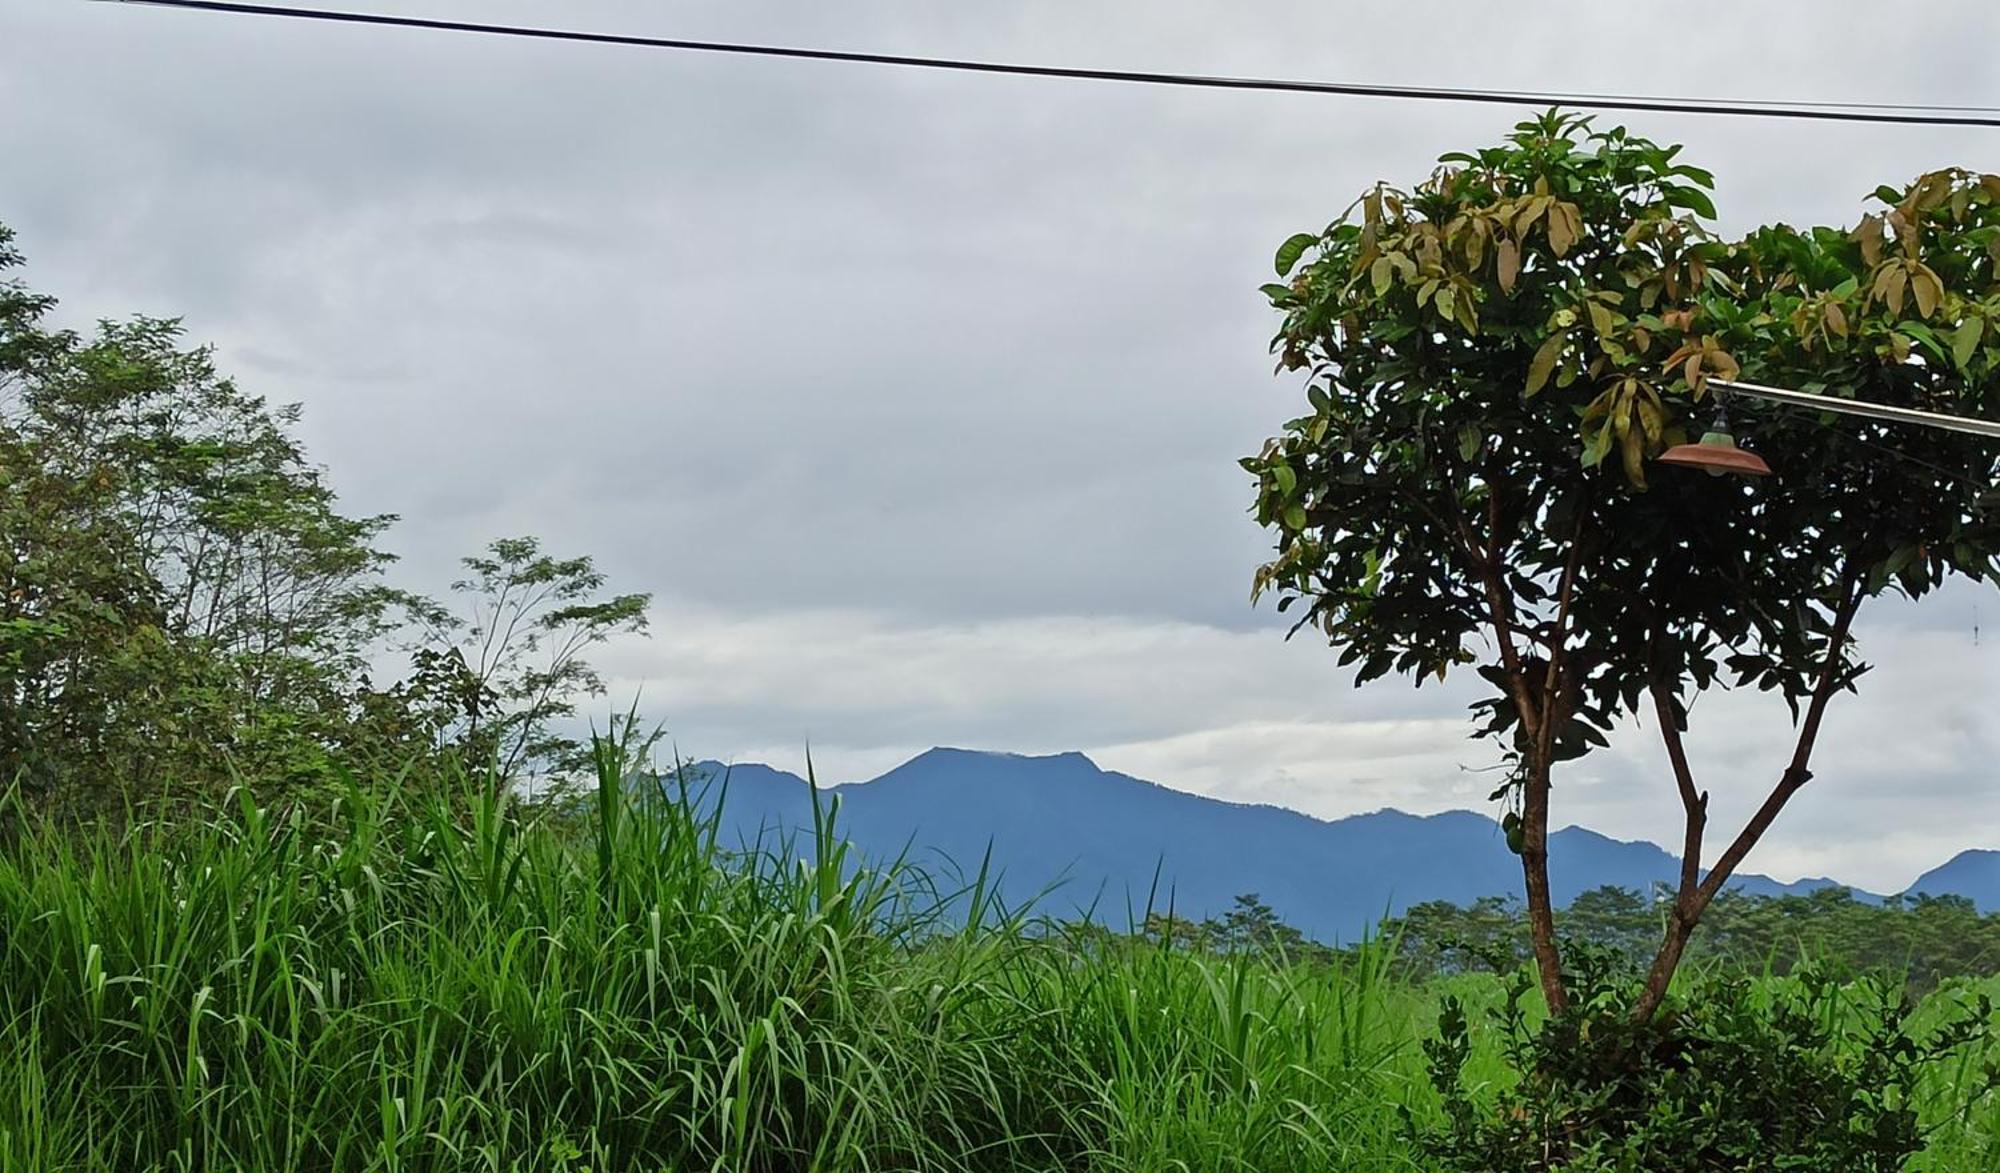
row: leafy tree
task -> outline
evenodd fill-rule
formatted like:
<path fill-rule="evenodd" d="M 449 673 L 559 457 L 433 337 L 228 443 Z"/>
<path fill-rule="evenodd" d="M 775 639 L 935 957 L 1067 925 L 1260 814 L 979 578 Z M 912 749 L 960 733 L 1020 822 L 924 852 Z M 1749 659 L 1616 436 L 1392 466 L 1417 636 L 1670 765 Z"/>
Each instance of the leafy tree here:
<path fill-rule="evenodd" d="M 644 632 L 650 594 L 632 593 L 601 597 L 606 578 L 589 556 L 561 559 L 546 554 L 535 537 L 494 540 L 485 553 L 461 560 L 468 574 L 452 585 L 468 611 L 462 616 L 434 603 L 416 609 L 427 638 L 415 652 L 417 678 L 428 686 L 428 695 L 448 697 L 453 720 L 446 734 L 480 761 L 494 763 L 496 785 L 529 772 L 564 772 L 588 767 L 588 747 L 557 724 L 574 716 L 579 697 L 603 695 L 604 682 L 582 653 L 617 632 Z"/>
<path fill-rule="evenodd" d="M 1145 915 L 1140 935 L 1150 941 L 1156 941 L 1168 947 L 1195 949 L 1201 948 L 1207 943 L 1202 924 L 1175 914 L 1149 911 Z"/>
<path fill-rule="evenodd" d="M 53 299 L 0 279 L 0 790 L 19 781 L 47 805 L 96 812 L 245 780 L 263 789 L 296 792 L 334 776 L 334 757 L 398 765 L 423 752 L 498 763 L 501 776 L 576 763 L 581 748 L 553 725 L 574 712 L 575 698 L 603 691 L 583 652 L 615 630 L 643 630 L 646 595 L 598 596 L 605 580 L 588 558 L 552 559 L 530 538 L 505 539 L 465 563 L 469 576 L 454 587 L 470 608 L 466 617 L 385 584 L 392 557 L 377 545 L 393 516 L 348 517 L 293 434 L 299 412 L 245 393 L 217 371 L 210 350 L 187 347 L 177 320 L 103 322 L 89 338 L 44 326 Z M 378 688 L 366 666 L 405 615 L 419 619 L 423 635 L 406 678 Z M 0 275 L 21 261 L 0 227 Z"/>
<path fill-rule="evenodd" d="M 1891 897 L 1880 902 L 1859 898 L 1849 889 L 1831 885 L 1803 895 L 1759 896 L 1732 889 L 1721 893 L 1704 914 L 1702 932 L 1690 945 L 1689 956 L 1731 975 L 1786 974 L 1803 964 L 1821 965 L 1836 973 L 1877 975 L 1907 983 L 1913 990 L 1928 991 L 1951 979 L 1984 979 L 2000 974 L 2000 913 L 1980 914 L 1970 900 L 1955 896 Z M 1482 969 L 1510 972 L 1528 959 L 1526 918 L 1518 902 L 1495 896 L 1462 906 L 1440 901 L 1417 904 L 1383 925 L 1383 937 L 1399 942 L 1400 961 L 1412 975 L 1423 977 Z M 1626 966 L 1645 964 L 1656 947 L 1662 915 L 1670 907 L 1626 888 L 1604 887 L 1580 895 L 1563 911 L 1564 941 L 1577 942 Z"/>
<path fill-rule="evenodd" d="M 1220 919 L 1210 918 L 1202 923 L 1202 934 L 1211 946 L 1224 949 L 1269 952 L 1298 956 L 1306 949 L 1307 941 L 1298 929 L 1286 923 L 1255 892 L 1235 896 L 1231 909 Z"/>
<path fill-rule="evenodd" d="M 1604 885 L 1576 895 L 1564 911 L 1563 927 L 1568 938 L 1587 940 L 1611 953 L 1628 965 L 1643 965 L 1650 957 L 1661 932 L 1662 909 L 1645 895 L 1619 886 Z"/>
<path fill-rule="evenodd" d="M 1403 963 L 1418 974 L 1453 974 L 1482 970 L 1500 973 L 1514 971 L 1528 958 L 1519 902 L 1498 895 L 1483 897 L 1463 908 L 1446 901 L 1421 902 L 1406 909 L 1402 916 L 1385 922 L 1383 936 L 1397 942 Z"/>
<path fill-rule="evenodd" d="M 1395 672 L 1422 682 L 1471 666 L 1493 689 L 1474 708 L 1511 763 L 1505 824 L 1522 861 L 1527 915 L 1543 996 L 1554 1010 L 1567 1004 L 1546 860 L 1553 767 L 1591 751 L 1621 716 L 1644 716 L 1657 726 L 1685 816 L 1682 868 L 1650 974 L 1631 1010 L 1642 1021 L 1654 1014 L 1697 922 L 1747 853 L 1805 782 L 1828 704 L 1864 672 L 1850 637 L 1861 604 L 1891 589 L 1919 597 L 1950 574 L 1992 578 L 2000 534 L 1994 446 L 1972 437 L 1732 404 L 1779 468 L 1767 482 L 1714 479 L 1651 464 L 1665 449 L 1707 429 L 1719 408 L 1709 380 L 1743 378 L 1907 407 L 2000 417 L 2000 176 L 1941 170 L 1875 194 L 1882 205 L 1851 229 L 1767 227 L 1733 243 L 1710 230 L 1712 177 L 1667 147 L 1554 112 L 1521 125 L 1500 147 L 1446 156 L 1432 177 L 1408 192 L 1376 185 L 1327 229 L 1285 241 L 1267 295 L 1284 320 L 1273 345 L 1283 369 L 1305 372 L 1309 409 L 1243 465 L 1257 480 L 1256 516 L 1277 533 L 1277 551 L 1253 582 L 1339 648 L 1361 683 Z M 1683 751 L 1694 698 L 1715 684 L 1747 683 L 1782 695 L 1795 717 L 1791 759 L 1754 816 L 1702 870 L 1708 804 Z"/>
<path fill-rule="evenodd" d="M 154 319 L 102 323 L 90 338 L 42 326 L 52 301 L 10 281 L 0 285 L 0 549 L 0 769 L 43 793 L 88 807 L 153 794 L 162 786 L 225 779 L 224 758 L 258 781 L 289 785 L 326 772 L 322 743 L 351 717 L 347 688 L 397 598 L 379 579 L 391 557 L 373 545 L 392 517 L 351 518 L 339 513 L 333 493 L 290 433 L 298 413 L 243 393 L 216 372 L 209 350 L 184 348 L 178 322 Z M 0 270 L 20 262 L 0 228 Z"/>

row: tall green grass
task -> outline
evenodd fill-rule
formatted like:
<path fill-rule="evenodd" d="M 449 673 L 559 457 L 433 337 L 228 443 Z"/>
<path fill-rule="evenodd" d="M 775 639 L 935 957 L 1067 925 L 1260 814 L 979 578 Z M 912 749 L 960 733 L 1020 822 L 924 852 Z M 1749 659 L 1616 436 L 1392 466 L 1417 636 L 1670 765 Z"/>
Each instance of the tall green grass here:
<path fill-rule="evenodd" d="M 28 829 L 0 850 L 0 1169 L 679 1170 L 1397 1170 L 1423 1167 L 1402 1141 L 1401 1110 L 1432 1112 L 1418 1043 L 1433 1021 L 1431 993 L 1393 980 L 1380 950 L 1331 966 L 1200 955 L 1099 936 L 1074 937 L 996 910 L 982 875 L 950 888 L 904 865 L 869 871 L 847 856 L 829 811 L 809 839 L 737 855 L 681 804 L 629 801 L 607 750 L 599 792 L 575 815 L 496 805 L 476 780 L 372 787 L 356 780 L 328 811 L 272 813 L 240 797 L 205 820 L 85 834 Z M 1992 1168 L 2000 1122 L 1990 1110 L 1941 1132 L 1940 1169 Z M 1950 1073 L 1941 1073 L 1933 1116 L 1951 1118 Z"/>

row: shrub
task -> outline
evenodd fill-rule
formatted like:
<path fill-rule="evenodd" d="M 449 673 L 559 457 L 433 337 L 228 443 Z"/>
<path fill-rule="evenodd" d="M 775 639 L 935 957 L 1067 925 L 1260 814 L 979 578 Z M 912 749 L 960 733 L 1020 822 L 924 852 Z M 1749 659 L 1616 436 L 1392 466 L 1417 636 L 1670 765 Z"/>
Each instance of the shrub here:
<path fill-rule="evenodd" d="M 1669 1173 L 1733 1170 L 1824 1170 L 1854 1173 L 1897 1170 L 1926 1146 L 1914 1101 L 1923 1069 L 1980 1039 L 1993 1010 L 1987 996 L 1958 1000 L 1939 1026 L 1919 1032 L 1910 1021 L 1914 1007 L 1902 986 L 1874 978 L 1844 983 L 1816 966 L 1772 982 L 1710 976 L 1695 978 L 1652 1021 L 1634 1022 L 1629 1012 L 1639 979 L 1607 952 L 1580 950 L 1572 954 L 1569 1008 L 1533 1026 L 1523 1002 L 1533 985 L 1524 970 L 1494 1013 L 1514 1082 L 1483 1104 L 1463 1075 L 1473 1045 L 1465 1008 L 1453 997 L 1442 1004 L 1439 1037 L 1425 1043 L 1431 1077 L 1444 1100 L 1444 1125 L 1419 1132 L 1418 1143 L 1446 1168 L 1456 1170 Z M 2000 1084 L 2000 1071 L 1989 1061 L 1977 1088 L 1961 1089 L 1969 1106 Z"/>

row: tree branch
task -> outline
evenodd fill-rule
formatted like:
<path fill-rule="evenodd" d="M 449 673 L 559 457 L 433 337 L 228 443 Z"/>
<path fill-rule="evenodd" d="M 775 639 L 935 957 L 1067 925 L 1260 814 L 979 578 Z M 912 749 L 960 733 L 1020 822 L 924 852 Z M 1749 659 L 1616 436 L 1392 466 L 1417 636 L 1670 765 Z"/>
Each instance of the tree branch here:
<path fill-rule="evenodd" d="M 1451 497 L 1454 520 L 1467 554 L 1484 587 L 1496 640 L 1509 688 L 1525 731 L 1539 743 L 1543 716 L 1528 687 L 1523 663 L 1513 637 L 1513 603 L 1500 571 L 1497 490 L 1489 484 L 1488 507 L 1489 525 L 1493 532 L 1491 548 L 1478 541 L 1455 493 Z"/>
<path fill-rule="evenodd" d="M 1827 705 L 1840 686 L 1845 647 L 1853 620 L 1864 597 L 1857 570 L 1851 567 L 1843 583 L 1844 595 L 1830 633 L 1826 662 L 1808 705 L 1792 757 L 1780 781 L 1722 856 L 1701 886 L 1697 915 L 1713 898 L 1790 799 L 1812 777 L 1808 766 Z"/>
<path fill-rule="evenodd" d="M 1587 510 L 1579 510 L 1571 536 L 1569 553 L 1560 577 L 1557 594 L 1558 604 L 1550 638 L 1545 645 L 1549 650 L 1548 665 L 1541 693 L 1543 721 L 1538 737 L 1539 750 L 1545 761 L 1551 756 L 1558 724 L 1559 696 L 1566 692 L 1564 674 L 1568 666 L 1567 642 L 1574 589 L 1582 559 Z"/>
<path fill-rule="evenodd" d="M 1685 752 L 1673 697 L 1662 680 L 1655 678 L 1650 688 L 1663 740 L 1675 777 L 1685 816 L 1685 827 L 1678 900 L 1684 903 L 1696 893 L 1700 879 L 1700 860 L 1705 829 L 1708 795 L 1697 791 Z"/>

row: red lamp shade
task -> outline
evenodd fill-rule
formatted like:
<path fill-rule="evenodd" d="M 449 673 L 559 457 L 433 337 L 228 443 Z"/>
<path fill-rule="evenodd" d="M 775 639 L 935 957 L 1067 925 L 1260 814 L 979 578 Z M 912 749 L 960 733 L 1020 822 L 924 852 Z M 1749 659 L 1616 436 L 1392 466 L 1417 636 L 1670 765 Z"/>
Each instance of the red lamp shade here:
<path fill-rule="evenodd" d="M 1660 463 L 1703 469 L 1713 476 L 1728 474 L 1744 476 L 1764 476 L 1772 474 L 1771 468 L 1760 456 L 1737 446 L 1732 436 L 1726 432 L 1708 432 L 1698 443 L 1682 444 L 1668 449 L 1657 458 Z"/>

